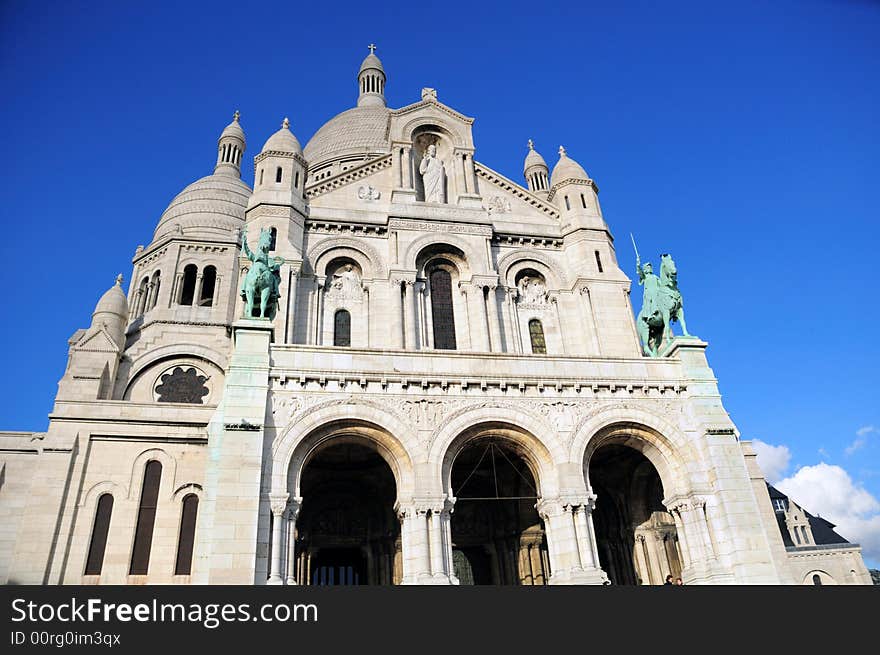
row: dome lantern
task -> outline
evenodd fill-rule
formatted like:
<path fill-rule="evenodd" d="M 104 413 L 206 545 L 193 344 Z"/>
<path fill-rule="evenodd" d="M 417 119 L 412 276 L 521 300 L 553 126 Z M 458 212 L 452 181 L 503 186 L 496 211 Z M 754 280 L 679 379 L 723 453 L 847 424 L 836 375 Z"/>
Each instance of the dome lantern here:
<path fill-rule="evenodd" d="M 376 48 L 375 44 L 370 44 L 369 48 L 370 52 L 361 64 L 358 75 L 359 91 L 357 106 L 386 106 L 384 91 L 386 80 L 386 76 L 381 62 L 374 52 Z"/>
<path fill-rule="evenodd" d="M 218 154 L 214 174 L 241 177 L 240 161 L 246 146 L 245 135 L 239 123 L 240 113 L 237 109 L 233 115 L 233 120 L 223 131 L 218 141 Z"/>
<path fill-rule="evenodd" d="M 549 190 L 549 169 L 543 157 L 535 150 L 533 141 L 529 138 L 528 143 L 529 151 L 524 162 L 524 174 L 530 191 L 539 195 L 546 197 Z"/>

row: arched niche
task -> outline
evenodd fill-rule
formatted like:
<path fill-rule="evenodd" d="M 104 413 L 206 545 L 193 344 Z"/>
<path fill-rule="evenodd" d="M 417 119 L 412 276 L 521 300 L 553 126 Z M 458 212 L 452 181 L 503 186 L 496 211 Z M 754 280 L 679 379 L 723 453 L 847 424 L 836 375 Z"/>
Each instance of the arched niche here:
<path fill-rule="evenodd" d="M 414 174 L 413 179 L 417 201 L 426 201 L 425 188 L 420 170 L 421 163 L 430 146 L 434 146 L 436 150 L 436 156 L 443 164 L 444 173 L 443 196 L 443 202 L 447 204 L 451 202 L 454 197 L 463 191 L 456 187 L 458 177 L 455 173 L 454 135 L 438 124 L 420 124 L 414 128 L 411 134 L 412 145 L 411 154 Z"/>

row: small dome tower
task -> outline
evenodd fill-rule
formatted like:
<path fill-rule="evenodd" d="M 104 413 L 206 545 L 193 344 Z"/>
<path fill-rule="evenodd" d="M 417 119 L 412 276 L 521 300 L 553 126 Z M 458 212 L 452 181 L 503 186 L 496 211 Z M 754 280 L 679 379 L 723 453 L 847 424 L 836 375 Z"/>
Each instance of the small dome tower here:
<path fill-rule="evenodd" d="M 559 146 L 560 159 L 554 167 L 550 179 L 550 188 L 547 198 L 560 209 L 564 223 L 569 223 L 576 227 L 606 229 L 598 202 L 598 190 L 595 184 L 578 162 L 568 156 L 564 146 Z"/>
<path fill-rule="evenodd" d="M 223 131 L 218 141 L 218 157 L 214 172 L 215 175 L 226 175 L 241 178 L 240 161 L 246 146 L 244 133 L 239 123 L 240 113 L 236 110 L 233 116 L 233 120 Z"/>
<path fill-rule="evenodd" d="M 363 61 L 358 72 L 359 92 L 357 107 L 374 106 L 386 107 L 386 100 L 384 94 L 386 76 L 381 62 L 374 52 L 377 47 L 373 44 L 369 44 L 370 53 Z"/>
<path fill-rule="evenodd" d="M 290 120 L 284 117 L 280 128 L 266 141 L 260 154 L 254 158 L 255 174 L 254 191 L 248 203 L 246 222 L 249 228 L 253 225 L 252 234 L 257 234 L 262 227 L 274 229 L 275 239 L 278 254 L 288 258 L 300 254 L 302 247 L 302 233 L 306 211 L 305 192 L 307 166 L 300 143 L 290 129 Z M 271 211 L 261 211 L 260 206 L 271 207 Z M 278 212 L 285 208 L 283 215 Z"/>
<path fill-rule="evenodd" d="M 524 166 L 524 176 L 527 182 L 529 190 L 541 197 L 546 199 L 550 188 L 549 179 L 549 169 L 543 157 L 535 150 L 533 141 L 529 138 L 528 143 L 529 151 L 525 159 Z"/>
<path fill-rule="evenodd" d="M 103 327 L 118 345 L 122 346 L 125 342 L 125 329 L 127 325 L 128 313 L 128 306 L 126 297 L 122 287 L 123 275 L 118 274 L 115 285 L 105 292 L 97 304 L 92 316 L 91 329 L 98 329 Z"/>

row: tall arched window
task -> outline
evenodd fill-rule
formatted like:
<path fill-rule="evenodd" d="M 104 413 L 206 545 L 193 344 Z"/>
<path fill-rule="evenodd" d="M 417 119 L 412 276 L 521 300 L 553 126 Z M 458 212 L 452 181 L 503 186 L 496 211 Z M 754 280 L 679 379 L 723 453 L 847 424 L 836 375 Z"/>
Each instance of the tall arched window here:
<path fill-rule="evenodd" d="M 143 314 L 147 307 L 147 298 L 149 290 L 149 278 L 144 276 L 138 288 L 135 311 L 136 316 L 139 316 Z"/>
<path fill-rule="evenodd" d="M 282 180 L 282 169 L 281 167 L 277 167 L 276 172 L 276 183 L 280 183 Z"/>
<path fill-rule="evenodd" d="M 351 346 L 351 318 L 350 314 L 347 310 L 341 309 L 334 314 L 334 346 Z"/>
<path fill-rule="evenodd" d="M 212 306 L 216 283 L 216 268 L 213 266 L 207 266 L 203 271 L 202 280 L 202 284 L 199 302 L 199 306 Z"/>
<path fill-rule="evenodd" d="M 436 349 L 456 350 L 456 339 L 453 306 L 451 275 L 446 269 L 436 268 L 430 274 L 430 288 L 432 315 L 434 343 Z"/>
<path fill-rule="evenodd" d="M 152 278 L 152 284 L 153 286 L 151 299 L 148 310 L 155 307 L 157 303 L 160 286 L 160 271 L 156 271 Z"/>
<path fill-rule="evenodd" d="M 111 493 L 104 493 L 98 500 L 84 575 L 101 575 L 102 569 L 114 499 Z"/>
<path fill-rule="evenodd" d="M 183 499 L 182 503 L 181 516 L 177 555 L 175 567 L 175 575 L 190 575 L 192 566 L 192 559 L 199 500 L 197 494 L 188 494 Z"/>
<path fill-rule="evenodd" d="M 155 460 L 151 460 L 146 464 L 137 520 L 129 574 L 133 575 L 146 575 L 148 571 L 152 540 L 162 469 L 161 463 Z"/>
<path fill-rule="evenodd" d="M 531 319 L 528 323 L 532 354 L 546 354 L 546 346 L 543 328 L 540 320 L 536 319 Z"/>
<path fill-rule="evenodd" d="M 194 300 L 197 275 L 197 267 L 193 264 L 189 264 L 184 268 L 184 272 L 180 300 L 180 305 L 192 305 Z"/>
<path fill-rule="evenodd" d="M 270 227 L 270 246 L 269 251 L 276 251 L 277 241 L 277 227 Z"/>

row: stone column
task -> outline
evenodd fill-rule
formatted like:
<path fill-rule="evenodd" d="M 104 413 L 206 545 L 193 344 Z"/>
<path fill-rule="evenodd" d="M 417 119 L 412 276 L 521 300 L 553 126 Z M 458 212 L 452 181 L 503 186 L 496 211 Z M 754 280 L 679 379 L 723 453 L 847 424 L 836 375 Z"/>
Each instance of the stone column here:
<path fill-rule="evenodd" d="M 324 323 L 323 317 L 326 277 L 322 276 L 316 279 L 315 328 L 315 345 L 322 345 L 323 341 Z"/>
<path fill-rule="evenodd" d="M 510 325 L 509 333 L 511 342 L 513 343 L 513 352 L 518 353 L 522 353 L 522 346 L 519 322 L 516 304 L 517 288 L 506 288 L 506 301 L 508 312 L 508 318 Z"/>
<path fill-rule="evenodd" d="M 401 279 L 392 278 L 390 282 L 390 289 L 392 314 L 391 321 L 391 348 L 403 349 L 403 313 L 401 287 Z"/>
<path fill-rule="evenodd" d="M 462 190 L 464 194 L 470 193 L 467 177 L 468 177 L 467 162 L 467 154 L 461 154 L 461 170 Z"/>
<path fill-rule="evenodd" d="M 286 567 L 287 571 L 286 580 L 286 585 L 294 585 L 298 584 L 297 577 L 297 563 L 295 550 L 296 530 L 296 523 L 302 500 L 301 498 L 296 498 L 291 500 L 290 506 L 287 513 L 287 554 Z"/>
<path fill-rule="evenodd" d="M 198 272 L 196 284 L 193 301 L 193 306 L 200 306 L 202 294 L 203 286 L 203 268 Z"/>
<path fill-rule="evenodd" d="M 476 194 L 477 192 L 474 162 L 472 153 L 466 153 L 466 175 L 468 182 L 468 186 L 470 193 Z"/>
<path fill-rule="evenodd" d="M 492 352 L 502 352 L 504 351 L 501 339 L 501 331 L 498 313 L 499 308 L 497 298 L 497 285 L 489 285 L 489 290 L 488 297 L 489 301 L 488 306 L 488 314 L 491 337 L 491 346 Z"/>
<path fill-rule="evenodd" d="M 370 301 L 371 297 L 371 285 L 368 283 L 363 283 L 363 299 L 364 315 L 366 326 L 366 347 L 371 348 L 371 329 L 372 323 L 370 311 L 371 305 Z"/>
<path fill-rule="evenodd" d="M 296 303 L 299 275 L 299 270 L 290 267 L 288 278 L 287 305 L 287 317 L 286 330 L 284 343 L 294 343 L 295 335 L 296 309 Z"/>
<path fill-rule="evenodd" d="M 222 282 L 222 275 L 217 274 L 215 278 L 215 283 L 214 290 L 212 298 L 212 307 L 217 307 L 219 302 L 221 284 Z"/>
<path fill-rule="evenodd" d="M 637 574 L 641 579 L 642 584 L 653 584 L 653 581 L 648 561 L 646 546 L 646 538 L 644 534 L 635 534 L 635 555 Z"/>
<path fill-rule="evenodd" d="M 405 146 L 403 149 L 403 157 L 402 166 L 404 174 L 404 188 L 409 190 L 413 189 L 413 168 L 411 158 L 411 146 Z"/>
<path fill-rule="evenodd" d="M 468 321 L 471 340 L 471 349 L 478 352 L 489 352 L 489 342 L 487 328 L 487 317 L 485 300 L 483 294 L 483 288 L 481 284 L 477 283 L 472 283 L 465 286 L 468 308 Z"/>
<path fill-rule="evenodd" d="M 538 504 L 539 515 L 544 519 L 550 553 L 550 584 L 606 584 L 607 577 L 598 565 L 598 555 L 595 545 L 591 521 L 589 517 L 594 501 L 593 497 L 581 500 L 563 499 L 542 500 Z"/>
<path fill-rule="evenodd" d="M 270 573 L 268 584 L 275 585 L 279 585 L 283 584 L 282 573 L 282 569 L 284 541 L 284 535 L 286 523 L 284 516 L 287 506 L 289 494 L 286 493 L 282 494 L 274 494 L 270 495 L 270 506 L 273 518 L 272 529 L 272 555 Z"/>
<path fill-rule="evenodd" d="M 182 295 L 183 279 L 183 273 L 181 272 L 176 274 L 174 288 L 174 292 L 172 296 L 172 304 L 180 304 L 181 299 Z"/>
<path fill-rule="evenodd" d="M 429 282 L 426 280 L 423 284 L 424 305 L 425 325 L 426 348 L 433 349 L 434 347 L 433 322 L 432 307 Z"/>
<path fill-rule="evenodd" d="M 598 335 L 589 287 L 585 285 L 580 287 L 581 306 L 584 317 L 583 322 L 583 331 L 586 351 L 585 354 L 590 355 L 600 355 L 598 339 Z"/>
<path fill-rule="evenodd" d="M 405 348 L 408 350 L 416 350 L 418 347 L 415 298 L 414 287 L 415 283 L 414 280 L 404 280 L 405 290 L 404 306 L 405 328 Z"/>
<path fill-rule="evenodd" d="M 144 307 L 144 311 L 146 311 L 153 307 L 155 301 L 155 297 L 158 291 L 157 286 L 153 280 L 151 280 L 148 285 L 148 289 L 147 298 Z"/>

